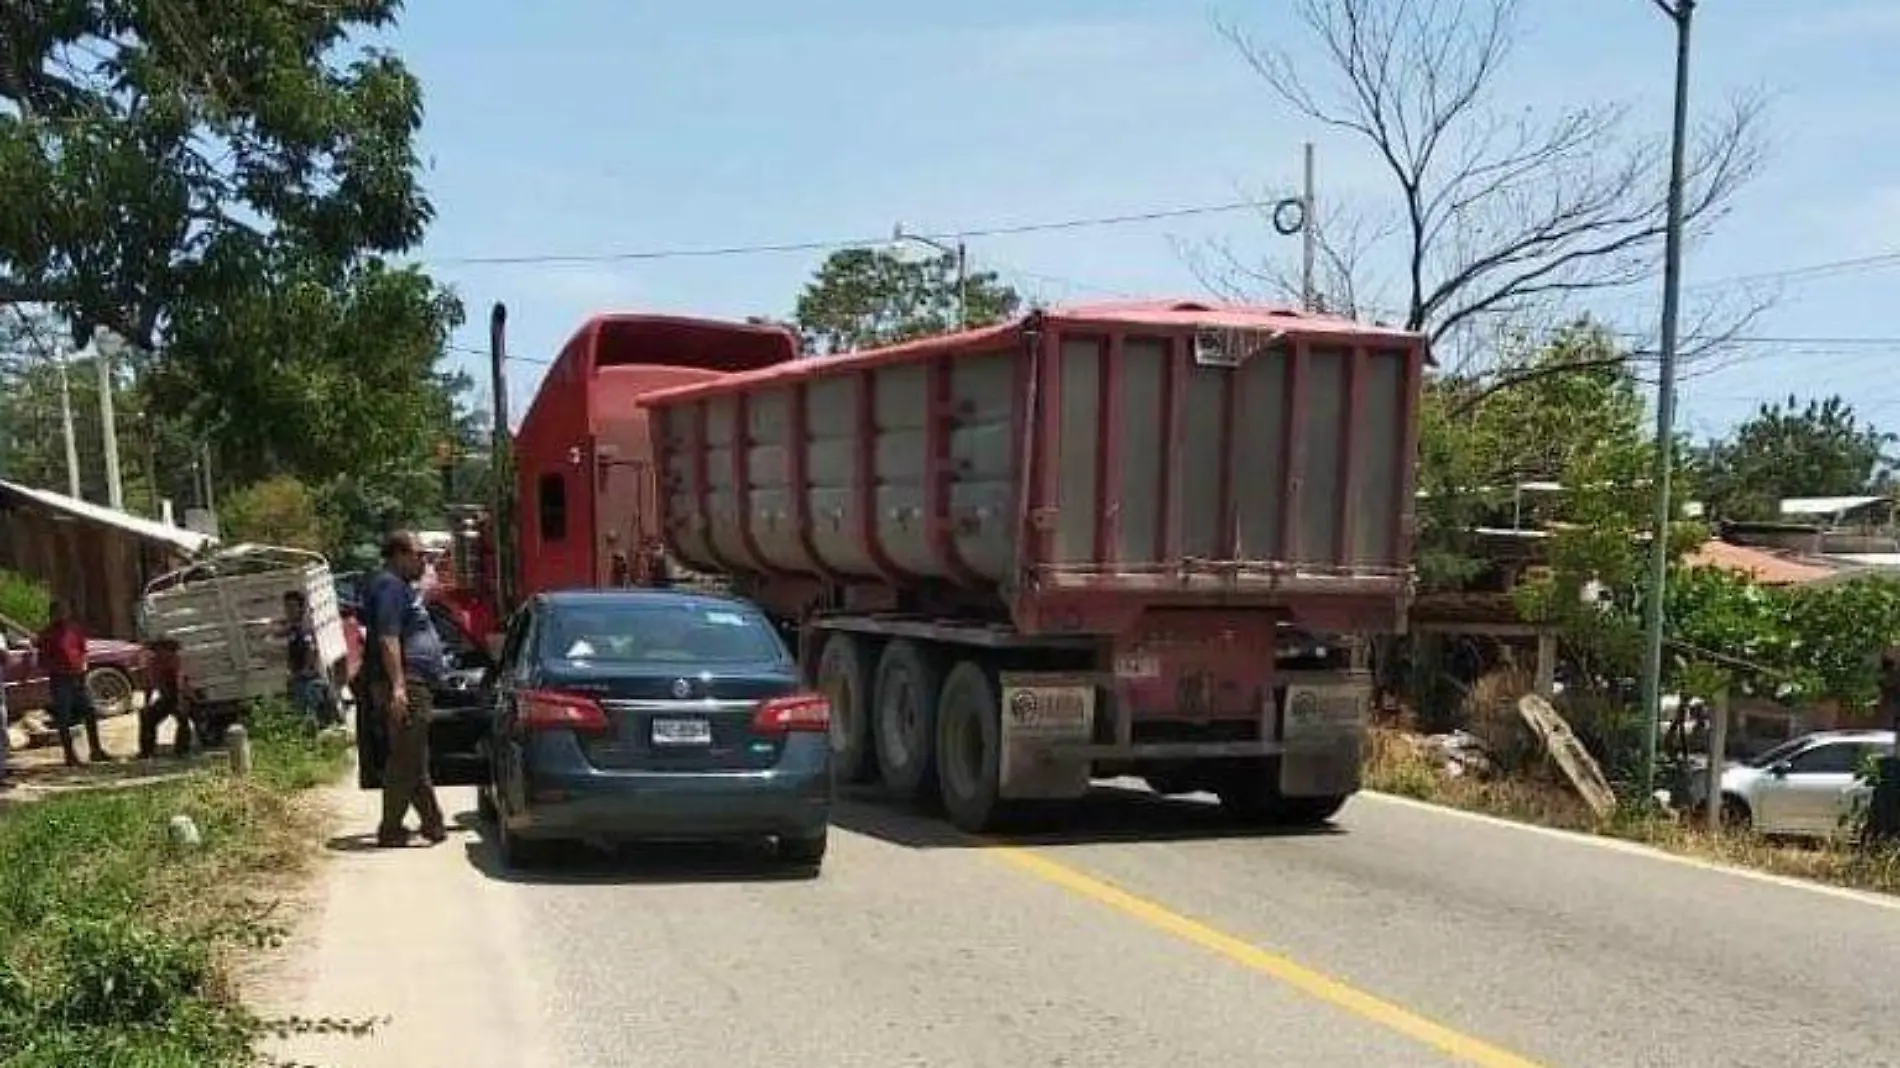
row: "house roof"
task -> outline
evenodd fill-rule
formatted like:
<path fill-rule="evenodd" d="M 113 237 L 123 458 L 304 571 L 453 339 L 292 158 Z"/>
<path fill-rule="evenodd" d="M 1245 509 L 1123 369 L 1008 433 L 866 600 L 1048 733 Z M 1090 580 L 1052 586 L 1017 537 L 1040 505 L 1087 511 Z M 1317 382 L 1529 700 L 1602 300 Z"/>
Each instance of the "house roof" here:
<path fill-rule="evenodd" d="M 1863 508 L 1884 500 L 1881 496 L 1867 495 L 1783 499 L 1779 504 L 1779 514 L 1786 516 L 1830 516 Z"/>
<path fill-rule="evenodd" d="M 1820 581 L 1837 576 L 1837 570 L 1822 563 L 1800 561 L 1785 555 L 1758 548 L 1738 545 L 1711 539 L 1689 553 L 1685 561 L 1689 566 L 1708 567 L 1740 572 L 1757 582 L 1767 585 L 1796 585 Z"/>
<path fill-rule="evenodd" d="M 169 545 L 184 552 L 197 554 L 216 541 L 209 536 L 54 492 L 0 480 L 0 498 L 13 497 L 25 500 L 81 520 L 112 527 L 139 537 Z"/>

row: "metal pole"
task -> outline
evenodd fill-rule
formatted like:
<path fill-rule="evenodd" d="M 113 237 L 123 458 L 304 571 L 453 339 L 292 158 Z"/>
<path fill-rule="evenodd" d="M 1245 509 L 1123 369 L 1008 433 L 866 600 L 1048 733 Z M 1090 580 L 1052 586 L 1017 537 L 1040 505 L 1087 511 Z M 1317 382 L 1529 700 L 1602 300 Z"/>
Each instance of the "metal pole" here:
<path fill-rule="evenodd" d="M 954 248 L 932 238 L 906 232 L 901 221 L 893 226 L 892 237 L 893 242 L 909 241 L 932 249 L 944 256 L 954 258 L 957 274 L 958 330 L 966 329 L 968 325 L 967 280 L 967 246 L 960 238 Z"/>
<path fill-rule="evenodd" d="M 1729 688 L 1725 686 L 1709 700 L 1709 775 L 1706 800 L 1707 825 L 1710 831 L 1721 830 L 1722 801 L 1721 784 L 1726 757 L 1729 716 Z"/>
<path fill-rule="evenodd" d="M 56 349 L 51 356 L 57 370 L 59 383 L 62 425 L 69 497 L 79 500 L 82 496 L 80 473 L 70 387 L 64 353 Z"/>
<path fill-rule="evenodd" d="M 967 283 L 967 255 L 965 242 L 959 239 L 956 248 L 957 280 L 958 290 L 958 330 L 966 329 L 968 324 Z"/>
<path fill-rule="evenodd" d="M 1663 298 L 1655 450 L 1655 513 L 1653 518 L 1650 569 L 1645 618 L 1645 650 L 1641 690 L 1644 725 L 1642 797 L 1652 797 L 1655 787 L 1657 738 L 1660 722 L 1664 608 L 1670 552 L 1668 538 L 1672 510 L 1670 497 L 1673 462 L 1673 437 L 1682 241 L 1691 28 L 1695 0 L 1675 0 L 1674 8 L 1667 8 L 1677 29 L 1676 70 L 1670 172 L 1667 198 Z"/>
<path fill-rule="evenodd" d="M 494 590 L 498 615 L 503 618 L 513 605 L 509 560 L 513 542 L 509 504 L 512 499 L 508 394 L 506 376 L 506 331 L 507 311 L 504 303 L 498 301 L 492 306 L 490 326 L 491 379 L 493 420 L 490 471 L 491 509 L 490 526 L 493 555 L 495 559 Z"/>
<path fill-rule="evenodd" d="M 108 503 L 112 509 L 124 511 L 124 498 L 117 431 L 112 364 L 109 346 L 98 343 L 96 337 L 92 345 L 98 370 L 103 454 Z"/>
<path fill-rule="evenodd" d="M 208 439 L 201 443 L 201 460 L 203 477 L 204 505 L 207 515 L 211 521 L 211 527 L 214 532 L 218 529 L 216 518 L 216 503 L 214 489 L 214 472 L 212 464 L 212 449 Z"/>
<path fill-rule="evenodd" d="M 1315 281 L 1317 238 L 1315 167 L 1315 147 L 1309 142 L 1304 145 L 1304 179 L 1302 201 L 1303 266 L 1302 273 L 1302 307 L 1309 311 L 1316 310 L 1317 293 Z"/>

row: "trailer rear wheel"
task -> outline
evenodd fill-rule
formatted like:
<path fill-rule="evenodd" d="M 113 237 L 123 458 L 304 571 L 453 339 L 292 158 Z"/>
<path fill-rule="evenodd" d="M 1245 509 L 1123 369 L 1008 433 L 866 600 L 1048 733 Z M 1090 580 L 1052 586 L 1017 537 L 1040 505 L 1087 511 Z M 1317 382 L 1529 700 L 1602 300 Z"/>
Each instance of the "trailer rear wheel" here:
<path fill-rule="evenodd" d="M 941 672 L 931 652 L 914 641 L 900 640 L 890 642 L 879 659 L 874 687 L 876 752 L 883 781 L 892 794 L 908 802 L 930 797 L 936 780 L 936 740 Z"/>
<path fill-rule="evenodd" d="M 1317 827 L 1329 821 L 1348 800 L 1347 796 L 1287 797 L 1280 794 L 1271 767 L 1248 766 L 1245 770 L 1237 769 L 1230 773 L 1217 791 L 1222 807 L 1239 820 L 1253 825 L 1295 828 Z"/>
<path fill-rule="evenodd" d="M 944 680 L 938 705 L 936 756 L 941 799 L 951 822 L 961 830 L 974 834 L 993 829 L 1003 818 L 1006 808 L 999 799 L 1001 736 L 997 682 L 993 674 L 978 662 L 967 660 L 958 663 Z"/>
<path fill-rule="evenodd" d="M 846 633 L 834 633 L 824 642 L 816 673 L 816 688 L 829 700 L 831 716 L 831 741 L 839 778 L 846 783 L 864 783 L 875 775 L 868 701 L 871 685 L 862 639 Z"/>

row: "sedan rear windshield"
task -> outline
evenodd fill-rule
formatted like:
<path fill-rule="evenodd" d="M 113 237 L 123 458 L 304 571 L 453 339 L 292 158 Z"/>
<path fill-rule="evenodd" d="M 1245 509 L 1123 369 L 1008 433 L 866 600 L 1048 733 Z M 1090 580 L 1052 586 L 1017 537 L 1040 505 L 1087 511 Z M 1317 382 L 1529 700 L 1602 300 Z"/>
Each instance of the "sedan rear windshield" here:
<path fill-rule="evenodd" d="M 783 644 L 762 615 L 726 606 L 621 604 L 562 608 L 549 615 L 540 642 L 541 655 L 550 659 L 599 662 L 742 663 L 775 663 L 789 658 Z"/>

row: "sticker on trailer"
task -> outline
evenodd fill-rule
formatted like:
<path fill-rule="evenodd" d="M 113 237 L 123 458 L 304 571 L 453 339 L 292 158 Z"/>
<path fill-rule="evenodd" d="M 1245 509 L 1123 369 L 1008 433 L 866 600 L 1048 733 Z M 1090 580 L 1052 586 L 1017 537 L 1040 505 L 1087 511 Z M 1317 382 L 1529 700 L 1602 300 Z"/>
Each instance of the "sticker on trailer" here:
<path fill-rule="evenodd" d="M 1092 682 L 1072 675 L 1005 674 L 1001 679 L 999 795 L 1009 799 L 1048 799 L 1078 797 L 1087 790 L 1090 762 L 1084 755 L 1063 756 L 1060 746 L 1085 746 L 1093 740 L 1097 691 Z"/>
<path fill-rule="evenodd" d="M 1158 678 L 1161 674 L 1159 658 L 1154 654 L 1123 654 L 1116 657 L 1114 668 L 1116 676 L 1122 679 L 1142 681 Z"/>
<path fill-rule="evenodd" d="M 1345 736 L 1357 736 L 1366 729 L 1371 692 L 1369 685 L 1354 683 L 1317 685 L 1288 685 L 1285 696 L 1283 737 L 1289 745 L 1308 740 L 1330 741 Z"/>

